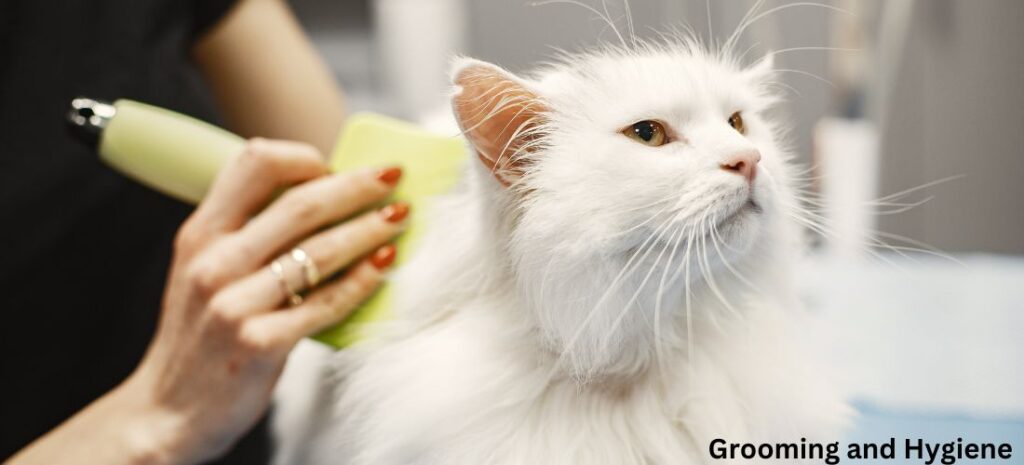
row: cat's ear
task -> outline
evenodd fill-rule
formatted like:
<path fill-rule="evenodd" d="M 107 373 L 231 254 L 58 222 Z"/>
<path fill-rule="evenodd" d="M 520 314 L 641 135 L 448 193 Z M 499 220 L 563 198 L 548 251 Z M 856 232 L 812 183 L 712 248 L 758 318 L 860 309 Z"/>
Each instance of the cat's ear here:
<path fill-rule="evenodd" d="M 752 82 L 765 82 L 770 80 L 772 75 L 774 72 L 774 56 L 775 52 L 769 51 L 765 56 L 745 70 L 744 73 Z"/>
<path fill-rule="evenodd" d="M 465 136 L 476 150 L 481 161 L 503 185 L 509 186 L 521 176 L 530 160 L 528 156 L 531 148 L 539 138 L 547 108 L 526 81 L 494 65 L 476 60 L 461 58 L 454 63 L 452 76 L 455 92 L 452 98 L 453 112 Z"/>

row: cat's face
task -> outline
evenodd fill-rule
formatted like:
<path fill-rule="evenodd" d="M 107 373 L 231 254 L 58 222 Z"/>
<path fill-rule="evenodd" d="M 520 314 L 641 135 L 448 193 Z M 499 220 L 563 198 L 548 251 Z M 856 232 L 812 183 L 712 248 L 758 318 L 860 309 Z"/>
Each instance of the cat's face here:
<path fill-rule="evenodd" d="M 510 194 L 514 207 L 505 214 L 514 216 L 508 246 L 524 296 L 540 305 L 559 308 L 538 309 L 543 327 L 562 350 L 615 351 L 609 340 L 650 339 L 643 329 L 652 327 L 651 308 L 666 301 L 656 295 L 675 291 L 683 279 L 684 262 L 701 272 L 705 263 L 709 274 L 722 259 L 737 264 L 762 247 L 769 247 L 771 224 L 780 213 L 776 188 L 786 166 L 776 142 L 776 130 L 763 115 L 775 99 L 769 88 L 770 62 L 745 69 L 686 45 L 636 51 L 598 53 L 569 59 L 530 80 L 518 78 L 490 65 L 468 60 L 456 71 L 456 83 L 462 87 L 454 99 L 457 116 L 484 163 Z M 659 319 L 675 310 L 660 310 Z"/>
<path fill-rule="evenodd" d="M 714 226 L 716 239 L 731 250 L 742 253 L 756 246 L 771 208 L 773 175 L 781 169 L 772 129 L 761 116 L 771 102 L 760 81 L 768 68 L 743 71 L 710 57 L 683 51 L 673 53 L 657 52 L 618 56 L 596 55 L 545 76 L 534 88 L 549 108 L 545 147 L 521 181 L 530 189 L 533 200 L 524 211 L 523 227 L 562 244 L 560 248 L 582 253 L 624 253 L 635 249 L 653 235 L 655 243 L 683 243 L 691 236 L 710 235 Z"/>

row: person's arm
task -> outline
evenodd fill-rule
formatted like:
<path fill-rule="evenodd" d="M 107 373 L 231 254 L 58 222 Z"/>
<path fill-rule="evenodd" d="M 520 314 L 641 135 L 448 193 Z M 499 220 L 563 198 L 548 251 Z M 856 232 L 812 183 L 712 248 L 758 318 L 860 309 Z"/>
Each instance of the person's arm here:
<path fill-rule="evenodd" d="M 384 244 L 401 231 L 408 206 L 395 204 L 337 223 L 389 197 L 401 173 L 397 168 L 375 171 L 369 169 L 329 175 L 320 153 L 309 145 L 282 141 L 254 140 L 222 170 L 206 198 L 178 232 L 157 333 L 139 366 L 122 384 L 13 456 L 6 465 L 107 464 L 192 465 L 220 456 L 265 413 L 274 387 L 290 351 L 299 340 L 339 321 L 374 291 L 395 256 L 395 247 Z M 280 252 L 290 247 L 302 248 L 305 262 Z M 308 266 L 319 271 L 325 282 L 309 282 Z M 282 187 L 296 185 L 268 205 Z M 294 293 L 308 290 L 301 299 Z M 115 284 L 108 291 L 119 292 Z"/>
<path fill-rule="evenodd" d="M 230 129 L 243 136 L 296 140 L 312 144 L 325 154 L 330 153 L 343 120 L 343 101 L 341 93 L 328 68 L 314 49 L 284 0 L 242 0 L 193 46 L 193 58 L 213 91 L 217 103 Z"/>
<path fill-rule="evenodd" d="M 187 426 L 172 415 L 157 408 L 137 390 L 118 387 L 103 396 L 45 435 L 9 459 L 4 465 L 32 465 L 86 463 L 121 464 L 174 464 L 172 452 L 178 449 L 179 438 L 184 437 L 179 431 Z"/>

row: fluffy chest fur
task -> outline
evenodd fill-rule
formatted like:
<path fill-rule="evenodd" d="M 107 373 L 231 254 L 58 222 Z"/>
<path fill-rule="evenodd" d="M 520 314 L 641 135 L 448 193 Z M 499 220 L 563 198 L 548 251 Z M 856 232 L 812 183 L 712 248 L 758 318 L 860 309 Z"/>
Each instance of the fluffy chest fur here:
<path fill-rule="evenodd" d="M 846 408 L 814 370 L 779 326 L 787 320 L 770 309 L 746 309 L 755 314 L 746 322 L 771 330 L 706 340 L 692 357 L 679 353 L 662 362 L 667 372 L 649 373 L 641 379 L 595 381 L 587 386 L 553 372 L 553 357 L 531 347 L 529 331 L 516 322 L 494 316 L 495 302 L 478 301 L 479 306 L 465 307 L 444 320 L 379 347 L 351 353 L 333 361 L 333 376 L 327 378 L 333 392 L 318 409 L 308 412 L 310 422 L 320 418 L 316 433 L 292 439 L 302 445 L 302 456 L 317 464 L 711 464 L 706 447 L 714 437 L 740 441 L 792 440 L 800 437 L 829 439 L 841 424 Z"/>

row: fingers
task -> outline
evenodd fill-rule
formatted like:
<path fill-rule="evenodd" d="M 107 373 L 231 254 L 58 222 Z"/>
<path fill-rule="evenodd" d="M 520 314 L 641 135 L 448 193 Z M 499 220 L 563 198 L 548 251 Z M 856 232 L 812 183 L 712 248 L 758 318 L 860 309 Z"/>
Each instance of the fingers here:
<path fill-rule="evenodd" d="M 321 178 L 290 190 L 259 215 L 251 220 L 229 243 L 225 255 L 236 258 L 238 269 L 250 272 L 269 260 L 282 249 L 325 225 L 347 217 L 387 198 L 393 188 L 393 184 L 381 179 L 385 172 L 374 170 L 361 170 Z"/>
<path fill-rule="evenodd" d="M 298 247 L 306 252 L 323 278 L 331 276 L 357 259 L 378 248 L 401 232 L 404 225 L 403 221 L 409 211 L 405 203 L 397 203 L 365 214 L 315 235 L 300 243 Z M 231 302 L 232 312 L 237 318 L 270 311 L 279 307 L 287 296 L 279 278 L 267 266 L 260 270 L 230 285 L 217 294 L 216 299 Z M 299 272 L 297 263 L 287 263 L 293 272 Z M 283 257 L 282 262 L 292 259 Z"/>
<path fill-rule="evenodd" d="M 231 159 L 218 175 L 209 192 L 194 214 L 181 229 L 179 236 L 179 249 L 192 250 L 219 234 L 237 229 L 268 202 L 275 191 L 284 187 L 319 177 L 328 173 L 328 168 L 319 152 L 310 145 L 294 142 L 253 139 L 247 142 L 242 152 Z"/>
<path fill-rule="evenodd" d="M 241 230 L 226 236 L 194 261 L 193 266 L 207 271 L 206 288 L 218 289 L 230 282 L 250 274 L 264 266 L 285 248 L 290 246 L 317 229 L 346 217 L 386 198 L 392 191 L 401 172 L 397 167 L 382 170 L 366 169 L 322 177 L 290 189 L 261 213 L 249 221 Z"/>
<path fill-rule="evenodd" d="M 350 221 L 313 236 L 300 244 L 301 248 L 307 252 L 319 270 L 327 275 L 333 274 L 359 257 L 374 249 L 401 232 L 408 212 L 408 205 L 404 203 L 395 203 L 377 211 L 370 212 Z"/>
<path fill-rule="evenodd" d="M 243 331 L 256 340 L 265 341 L 267 345 L 274 347 L 291 347 L 301 339 L 320 331 L 344 319 L 377 289 L 384 277 L 383 271 L 394 261 L 395 249 L 389 245 L 381 248 L 370 257 L 362 261 L 339 279 L 320 288 L 309 295 L 303 304 L 292 308 L 256 316 L 245 320 Z"/>

